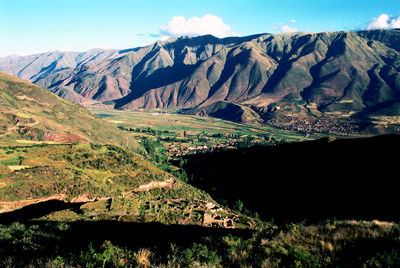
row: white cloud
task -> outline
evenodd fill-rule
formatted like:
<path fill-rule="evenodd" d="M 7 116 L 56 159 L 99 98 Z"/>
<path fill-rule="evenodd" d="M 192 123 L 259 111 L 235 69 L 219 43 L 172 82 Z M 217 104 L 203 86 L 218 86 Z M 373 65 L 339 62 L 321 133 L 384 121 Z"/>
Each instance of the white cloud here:
<path fill-rule="evenodd" d="M 367 27 L 367 29 L 385 28 L 389 28 L 388 19 L 389 21 L 389 16 L 386 14 L 382 14 L 377 18 L 373 18 L 370 22 Z"/>
<path fill-rule="evenodd" d="M 398 16 L 398 17 L 391 20 L 391 24 L 392 28 L 400 28 L 400 16 Z"/>
<path fill-rule="evenodd" d="M 367 28 L 368 29 L 385 29 L 396 28 L 400 28 L 400 16 L 391 19 L 388 14 L 381 14 L 378 18 L 374 18 L 368 23 Z"/>
<path fill-rule="evenodd" d="M 290 20 L 291 23 L 295 23 L 298 22 L 294 19 Z"/>
<path fill-rule="evenodd" d="M 164 35 L 160 37 L 159 40 L 164 41 L 168 40 L 171 36 Z"/>
<path fill-rule="evenodd" d="M 281 27 L 281 31 L 284 32 L 298 32 L 298 29 L 294 27 L 290 27 L 286 25 L 285 25 Z"/>
<path fill-rule="evenodd" d="M 162 25 L 160 31 L 162 35 L 162 40 L 168 37 L 185 35 L 194 36 L 209 34 L 219 37 L 224 37 L 232 35 L 231 28 L 230 26 L 226 25 L 220 17 L 208 14 L 207 14 L 202 17 L 194 17 L 187 19 L 182 16 L 174 16 L 166 25 Z"/>

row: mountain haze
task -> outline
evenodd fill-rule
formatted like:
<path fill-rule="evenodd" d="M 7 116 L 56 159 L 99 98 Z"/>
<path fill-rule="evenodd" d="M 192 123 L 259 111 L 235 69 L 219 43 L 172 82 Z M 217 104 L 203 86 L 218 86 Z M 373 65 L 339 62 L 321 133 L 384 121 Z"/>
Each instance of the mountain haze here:
<path fill-rule="evenodd" d="M 350 118 L 363 121 L 382 120 L 382 116 L 398 116 L 400 111 L 400 30 L 381 30 L 308 33 L 262 34 L 244 37 L 233 37 L 221 39 L 209 35 L 196 37 L 183 37 L 160 41 L 148 47 L 116 51 L 116 50 L 104 51 L 95 50 L 84 53 L 53 53 L 17 58 L 11 57 L 0 59 L 0 69 L 29 79 L 35 83 L 45 87 L 66 99 L 85 104 L 101 103 L 112 104 L 118 109 L 168 109 L 197 108 L 208 107 L 220 101 L 245 105 L 256 111 L 266 120 L 284 121 L 281 117 L 288 117 L 312 119 L 323 117 L 342 119 Z"/>

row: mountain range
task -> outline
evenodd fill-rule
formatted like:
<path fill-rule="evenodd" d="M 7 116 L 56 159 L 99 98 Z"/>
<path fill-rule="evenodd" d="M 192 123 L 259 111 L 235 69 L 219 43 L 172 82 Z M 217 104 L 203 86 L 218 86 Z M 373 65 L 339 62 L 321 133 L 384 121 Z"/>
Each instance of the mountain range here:
<path fill-rule="evenodd" d="M 181 37 L 157 42 L 149 46 L 123 50 L 107 50 L 95 49 L 84 52 L 53 52 L 21 57 L 11 56 L 0 59 L 0 70 L 31 81 L 50 90 L 65 99 L 86 105 L 103 104 L 118 109 L 158 109 L 183 110 L 187 113 L 207 114 L 211 110 L 215 115 L 228 113 L 218 112 L 219 108 L 233 107 L 235 115 L 233 120 L 244 121 L 258 118 L 257 114 L 263 119 L 276 125 L 290 125 L 301 120 L 308 122 L 323 118 L 342 121 L 353 121 L 360 126 L 374 125 L 387 130 L 395 130 L 400 112 L 400 29 L 389 30 L 373 30 L 308 33 L 261 34 L 243 37 L 231 37 L 220 39 L 210 35 L 195 37 Z M 239 116 L 244 113 L 256 116 Z"/>

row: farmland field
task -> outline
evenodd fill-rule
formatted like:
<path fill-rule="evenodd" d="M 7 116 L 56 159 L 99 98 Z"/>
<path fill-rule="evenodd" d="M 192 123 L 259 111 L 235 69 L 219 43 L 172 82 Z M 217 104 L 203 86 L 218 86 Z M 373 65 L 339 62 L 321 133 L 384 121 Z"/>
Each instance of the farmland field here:
<path fill-rule="evenodd" d="M 213 134 L 218 133 L 239 133 L 242 135 L 262 135 L 266 134 L 291 140 L 304 140 L 304 135 L 291 131 L 282 130 L 259 124 L 252 124 L 238 123 L 210 117 L 205 117 L 162 112 L 158 111 L 131 111 L 105 110 L 96 108 L 92 108 L 91 111 L 99 117 L 119 125 L 134 127 L 149 127 L 155 130 L 161 131 L 168 130 L 178 133 L 183 133 L 183 131 L 191 131 L 195 133 L 208 132 Z"/>
<path fill-rule="evenodd" d="M 292 142 L 316 139 L 325 136 L 322 134 L 315 134 L 305 137 L 304 133 L 274 128 L 258 123 L 238 123 L 210 117 L 205 117 L 190 115 L 184 115 L 173 113 L 169 113 L 162 111 L 128 111 L 108 110 L 93 108 L 90 110 L 99 117 L 117 125 L 121 129 L 130 132 L 132 136 L 141 137 L 147 137 L 154 140 L 156 137 L 159 142 L 157 150 L 162 150 L 178 144 L 185 147 L 196 146 L 220 146 L 217 148 L 231 148 L 241 143 L 262 144 L 272 144 L 278 142 Z"/>

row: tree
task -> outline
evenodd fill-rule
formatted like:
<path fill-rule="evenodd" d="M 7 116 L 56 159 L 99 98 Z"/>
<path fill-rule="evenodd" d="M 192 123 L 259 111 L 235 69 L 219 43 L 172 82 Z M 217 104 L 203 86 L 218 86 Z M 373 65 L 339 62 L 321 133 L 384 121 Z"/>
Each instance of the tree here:
<path fill-rule="evenodd" d="M 153 156 L 155 152 L 155 148 L 154 143 L 150 138 L 146 137 L 142 137 L 141 142 L 141 143 L 146 151 L 149 155 Z"/>

